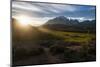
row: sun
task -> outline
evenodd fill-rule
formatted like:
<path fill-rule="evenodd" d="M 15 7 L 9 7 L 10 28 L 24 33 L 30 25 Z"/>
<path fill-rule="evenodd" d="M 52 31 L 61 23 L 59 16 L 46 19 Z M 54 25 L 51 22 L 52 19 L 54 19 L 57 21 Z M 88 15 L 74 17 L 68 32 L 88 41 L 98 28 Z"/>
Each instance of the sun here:
<path fill-rule="evenodd" d="M 15 16 L 14 16 L 18 22 L 21 26 L 28 26 L 29 25 L 37 27 L 42 25 L 46 22 L 43 22 L 41 19 L 28 16 L 29 15 L 17 15 Z"/>
<path fill-rule="evenodd" d="M 32 19 L 28 16 L 22 15 L 18 15 L 20 16 L 16 16 L 16 18 L 20 24 L 24 25 L 27 26 L 25 25 L 30 25 L 32 21 Z"/>

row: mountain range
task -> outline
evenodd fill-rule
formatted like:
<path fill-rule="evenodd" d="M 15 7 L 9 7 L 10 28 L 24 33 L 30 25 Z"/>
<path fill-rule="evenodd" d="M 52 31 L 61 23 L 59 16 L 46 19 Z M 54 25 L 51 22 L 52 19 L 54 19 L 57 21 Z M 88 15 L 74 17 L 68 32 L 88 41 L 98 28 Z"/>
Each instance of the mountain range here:
<path fill-rule="evenodd" d="M 78 24 L 79 23 L 78 20 L 75 20 L 69 19 L 63 16 L 59 16 L 55 18 L 47 21 L 46 24 L 62 24 L 69 25 Z"/>
<path fill-rule="evenodd" d="M 54 30 L 68 31 L 72 31 L 83 32 L 87 32 L 87 31 L 91 32 L 95 32 L 96 30 L 96 20 L 90 20 L 92 21 L 88 20 L 85 20 L 81 22 L 77 21 L 79 20 L 73 19 L 69 19 L 63 16 L 60 16 L 56 17 L 47 21 L 43 26 L 42 24 L 43 27 Z"/>

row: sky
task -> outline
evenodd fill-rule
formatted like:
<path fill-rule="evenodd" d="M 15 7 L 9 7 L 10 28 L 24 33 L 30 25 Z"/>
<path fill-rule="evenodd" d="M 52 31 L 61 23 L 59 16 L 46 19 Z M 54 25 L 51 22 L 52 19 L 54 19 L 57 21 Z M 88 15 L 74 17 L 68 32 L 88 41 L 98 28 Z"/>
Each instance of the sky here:
<path fill-rule="evenodd" d="M 41 22 L 45 22 L 49 20 L 50 19 L 60 16 L 64 16 L 68 18 L 74 19 L 78 19 L 79 21 L 90 20 L 95 19 L 95 8 L 96 10 L 95 6 L 88 6 L 84 5 L 86 6 L 81 5 L 77 5 L 65 4 L 59 4 L 45 3 L 39 3 L 29 2 L 25 2 L 13 1 L 12 4 L 12 17 L 18 17 L 20 15 L 26 15 L 30 17 L 35 21 Z"/>

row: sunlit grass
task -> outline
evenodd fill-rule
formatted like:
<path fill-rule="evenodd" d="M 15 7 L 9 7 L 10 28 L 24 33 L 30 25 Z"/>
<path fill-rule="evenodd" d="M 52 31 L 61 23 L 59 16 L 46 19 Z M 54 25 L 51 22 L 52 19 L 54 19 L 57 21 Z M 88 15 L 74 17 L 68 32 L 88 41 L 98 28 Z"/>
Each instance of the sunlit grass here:
<path fill-rule="evenodd" d="M 71 32 L 66 32 L 56 31 L 56 34 L 63 37 L 64 39 L 64 41 L 69 42 L 88 42 L 95 38 L 95 35 L 93 34 L 87 33 L 83 33 Z"/>
<path fill-rule="evenodd" d="M 43 28 L 39 29 L 45 32 L 53 35 L 61 38 L 66 42 L 74 42 L 85 43 L 89 42 L 93 39 L 95 38 L 95 34 L 88 33 L 84 33 L 74 32 L 69 32 L 57 31 L 46 29 L 41 29 Z"/>

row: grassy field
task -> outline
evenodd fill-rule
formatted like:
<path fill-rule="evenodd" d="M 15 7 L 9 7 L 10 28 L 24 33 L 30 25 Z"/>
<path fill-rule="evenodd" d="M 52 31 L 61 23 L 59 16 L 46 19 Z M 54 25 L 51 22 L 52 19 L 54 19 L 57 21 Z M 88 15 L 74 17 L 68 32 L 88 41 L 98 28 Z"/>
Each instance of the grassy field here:
<path fill-rule="evenodd" d="M 87 32 L 87 33 L 74 32 L 70 32 L 58 31 L 50 30 L 46 29 L 42 29 L 43 32 L 46 32 L 53 35 L 58 37 L 63 38 L 64 41 L 69 42 L 76 42 L 85 43 L 89 42 L 94 39 L 96 38 L 95 34 Z"/>
<path fill-rule="evenodd" d="M 38 29 L 33 29 L 36 31 L 32 31 L 30 35 L 31 35 L 31 37 L 27 39 L 27 38 L 26 34 L 24 33 L 25 35 L 22 36 L 25 37 L 21 39 L 21 37 L 17 42 L 15 38 L 15 41 L 13 41 L 13 63 L 15 66 L 18 65 L 28 65 L 33 64 L 31 65 L 43 64 L 60 63 L 78 62 L 89 61 L 95 61 L 96 57 L 96 37 L 94 33 L 88 33 L 90 32 L 85 33 L 75 32 L 71 32 L 59 31 L 51 30 L 43 28 L 36 28 Z M 21 40 L 26 39 L 23 41 Z"/>

